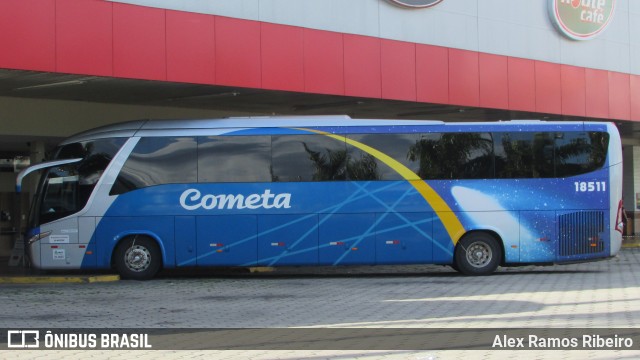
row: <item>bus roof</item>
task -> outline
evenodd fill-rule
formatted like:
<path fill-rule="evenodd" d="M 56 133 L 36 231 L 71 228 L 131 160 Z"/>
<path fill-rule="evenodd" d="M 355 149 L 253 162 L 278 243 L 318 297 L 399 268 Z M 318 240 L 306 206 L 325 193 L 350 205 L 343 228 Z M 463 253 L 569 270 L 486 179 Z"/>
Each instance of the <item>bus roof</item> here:
<path fill-rule="evenodd" d="M 131 137 L 141 133 L 147 135 L 154 132 L 179 131 L 184 135 L 185 132 L 212 129 L 237 129 L 268 128 L 325 127 L 329 128 L 342 127 L 400 126 L 444 126 L 448 127 L 489 125 L 494 126 L 538 124 L 543 125 L 567 126 L 580 127 L 584 126 L 584 122 L 568 121 L 516 120 L 493 122 L 445 122 L 437 120 L 402 120 L 380 119 L 353 119 L 345 114 L 337 116 L 269 116 L 247 117 L 235 117 L 212 119 L 175 120 L 137 120 L 113 124 L 88 130 L 72 136 L 61 142 L 64 144 L 100 138 L 117 137 Z"/>

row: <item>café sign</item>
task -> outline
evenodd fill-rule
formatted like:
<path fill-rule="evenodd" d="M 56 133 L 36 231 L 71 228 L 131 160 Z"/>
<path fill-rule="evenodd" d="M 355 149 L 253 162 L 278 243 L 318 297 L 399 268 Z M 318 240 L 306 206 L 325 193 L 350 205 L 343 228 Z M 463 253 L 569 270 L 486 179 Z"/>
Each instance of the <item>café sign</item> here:
<path fill-rule="evenodd" d="M 613 18 L 616 0 L 549 0 L 549 9 L 551 20 L 564 35 L 574 40 L 588 40 L 593 38 L 605 30 Z"/>

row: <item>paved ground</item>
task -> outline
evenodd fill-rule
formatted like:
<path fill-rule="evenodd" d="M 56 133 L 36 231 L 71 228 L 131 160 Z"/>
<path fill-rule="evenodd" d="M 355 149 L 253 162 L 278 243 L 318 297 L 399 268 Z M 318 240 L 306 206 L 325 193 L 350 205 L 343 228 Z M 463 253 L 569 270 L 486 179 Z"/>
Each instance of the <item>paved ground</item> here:
<path fill-rule="evenodd" d="M 0 284 L 0 328 L 44 327 L 113 328 L 129 327 L 142 328 L 242 328 L 247 327 L 366 328 L 637 328 L 640 323 L 640 249 L 624 249 L 617 258 L 602 262 L 548 267 L 528 267 L 503 270 L 491 277 L 464 277 L 446 268 L 431 266 L 283 269 L 272 273 L 250 274 L 228 273 L 216 276 L 186 275 L 179 273 L 164 274 L 158 279 L 146 282 L 125 281 L 87 284 L 48 284 L 28 285 Z M 640 351 L 420 351 L 138 351 L 134 354 L 140 358 L 301 359 L 452 359 L 462 357 L 489 359 L 516 357 L 523 359 L 569 358 L 580 359 L 640 359 Z M 83 359 L 87 357 L 125 359 L 131 357 L 131 352 L 117 351 L 84 353 L 80 351 L 0 351 L 0 358 L 36 358 L 48 356 Z"/>

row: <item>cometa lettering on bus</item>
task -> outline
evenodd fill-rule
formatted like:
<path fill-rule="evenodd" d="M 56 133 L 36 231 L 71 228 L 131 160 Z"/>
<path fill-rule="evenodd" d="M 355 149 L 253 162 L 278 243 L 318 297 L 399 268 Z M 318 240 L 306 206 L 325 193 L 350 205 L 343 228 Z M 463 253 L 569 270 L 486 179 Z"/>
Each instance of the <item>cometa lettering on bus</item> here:
<path fill-rule="evenodd" d="M 278 209 L 283 208 L 287 209 L 291 207 L 290 202 L 291 198 L 291 194 L 287 193 L 279 194 L 272 194 L 270 189 L 266 189 L 263 194 L 251 194 L 246 196 L 239 194 L 225 194 L 221 195 L 207 194 L 203 196 L 201 192 L 196 189 L 188 189 L 181 194 L 180 199 L 180 203 L 183 208 L 191 211 L 196 210 L 201 208 L 206 210 L 219 209 L 257 209 L 261 208 L 268 209 L 274 208 Z"/>

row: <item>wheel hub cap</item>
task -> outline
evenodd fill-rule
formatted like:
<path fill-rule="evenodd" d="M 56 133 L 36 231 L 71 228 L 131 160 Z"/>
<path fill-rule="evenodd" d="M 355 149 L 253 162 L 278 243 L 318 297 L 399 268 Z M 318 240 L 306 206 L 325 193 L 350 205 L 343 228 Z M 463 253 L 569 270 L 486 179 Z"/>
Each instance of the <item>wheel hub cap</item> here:
<path fill-rule="evenodd" d="M 491 261 L 492 257 L 492 251 L 490 247 L 486 244 L 481 242 L 475 242 L 470 245 L 467 250 L 466 255 L 469 264 L 477 268 L 480 268 L 485 266 Z"/>
<path fill-rule="evenodd" d="M 143 271 L 148 268 L 151 260 L 151 255 L 148 249 L 142 246 L 138 245 L 134 245 L 128 249 L 125 255 L 125 263 L 128 269 L 138 272 Z"/>

